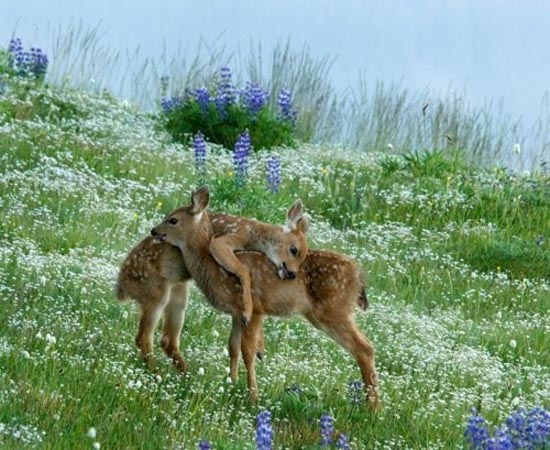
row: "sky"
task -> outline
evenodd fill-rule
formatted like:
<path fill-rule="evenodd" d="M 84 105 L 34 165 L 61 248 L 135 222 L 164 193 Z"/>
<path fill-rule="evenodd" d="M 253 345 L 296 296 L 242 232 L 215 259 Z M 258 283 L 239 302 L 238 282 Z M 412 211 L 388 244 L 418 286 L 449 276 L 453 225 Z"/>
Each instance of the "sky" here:
<path fill-rule="evenodd" d="M 466 91 L 468 100 L 473 106 L 481 106 L 485 101 L 503 99 L 505 110 L 515 118 L 523 117 L 528 124 L 537 118 L 541 101 L 550 84 L 550 2 L 545 0 L 378 0 L 276 0 L 165 0 L 161 2 L 138 0 L 0 0 L 0 42 L 8 42 L 13 32 L 25 42 L 40 46 L 41 42 L 47 40 L 49 30 L 81 19 L 86 26 L 99 26 L 105 41 L 116 50 L 135 49 L 139 44 L 142 55 L 156 55 L 165 43 L 174 48 L 180 43 L 194 45 L 201 38 L 213 41 L 222 34 L 222 42 L 230 49 L 248 45 L 250 38 L 260 41 L 264 49 L 271 49 L 278 40 L 289 38 L 296 48 L 307 44 L 315 56 L 332 55 L 335 59 L 331 75 L 337 87 L 345 87 L 355 82 L 360 74 L 369 82 L 397 82 L 414 92 L 428 87 L 444 93 L 449 87 Z"/>

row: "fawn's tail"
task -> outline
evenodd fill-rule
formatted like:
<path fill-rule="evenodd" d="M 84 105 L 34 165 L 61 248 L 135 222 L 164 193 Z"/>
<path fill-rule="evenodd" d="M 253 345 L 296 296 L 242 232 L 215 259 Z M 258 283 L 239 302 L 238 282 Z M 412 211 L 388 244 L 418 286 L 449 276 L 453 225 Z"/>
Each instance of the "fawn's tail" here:
<path fill-rule="evenodd" d="M 361 291 L 358 299 L 358 303 L 359 307 L 363 310 L 367 310 L 369 304 L 365 290 L 364 285 L 361 289 Z"/>
<path fill-rule="evenodd" d="M 130 301 L 131 297 L 127 290 L 125 289 L 123 284 L 120 279 L 118 279 L 115 288 L 115 295 L 119 302 L 125 302 Z"/>

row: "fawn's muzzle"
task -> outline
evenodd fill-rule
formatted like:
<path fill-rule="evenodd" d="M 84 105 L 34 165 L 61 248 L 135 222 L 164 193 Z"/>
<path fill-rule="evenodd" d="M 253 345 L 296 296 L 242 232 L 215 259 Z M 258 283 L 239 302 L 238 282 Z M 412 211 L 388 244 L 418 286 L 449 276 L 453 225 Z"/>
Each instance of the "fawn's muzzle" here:
<path fill-rule="evenodd" d="M 166 235 L 164 234 L 158 233 L 156 229 L 154 228 L 152 228 L 150 232 L 150 234 L 155 238 L 153 239 L 157 242 L 163 242 L 165 239 Z"/>
<path fill-rule="evenodd" d="M 279 268 L 278 271 L 279 277 L 282 279 L 295 279 L 296 277 L 296 272 L 288 270 L 288 268 L 285 262 L 283 262 Z"/>

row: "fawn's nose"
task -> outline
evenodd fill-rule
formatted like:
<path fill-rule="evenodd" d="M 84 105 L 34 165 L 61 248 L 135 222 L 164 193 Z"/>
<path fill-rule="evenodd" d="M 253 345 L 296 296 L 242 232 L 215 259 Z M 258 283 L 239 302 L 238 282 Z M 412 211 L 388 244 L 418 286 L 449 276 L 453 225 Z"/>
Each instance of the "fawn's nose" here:
<path fill-rule="evenodd" d="M 290 271 L 288 271 L 287 274 L 287 278 L 290 279 L 295 279 L 296 277 L 296 272 Z"/>

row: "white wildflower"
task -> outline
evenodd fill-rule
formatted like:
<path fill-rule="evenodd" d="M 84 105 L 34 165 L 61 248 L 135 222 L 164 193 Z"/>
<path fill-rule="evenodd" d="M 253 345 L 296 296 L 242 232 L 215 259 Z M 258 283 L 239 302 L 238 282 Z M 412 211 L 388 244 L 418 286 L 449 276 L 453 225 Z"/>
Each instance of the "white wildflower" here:
<path fill-rule="evenodd" d="M 87 432 L 88 437 L 92 438 L 90 439 L 95 439 L 97 435 L 97 432 L 95 427 L 90 427 Z"/>
<path fill-rule="evenodd" d="M 52 335 L 49 333 L 47 333 L 45 337 L 45 339 L 47 343 L 47 345 L 52 345 L 56 344 L 56 337 Z"/>

